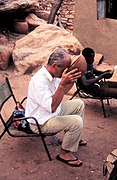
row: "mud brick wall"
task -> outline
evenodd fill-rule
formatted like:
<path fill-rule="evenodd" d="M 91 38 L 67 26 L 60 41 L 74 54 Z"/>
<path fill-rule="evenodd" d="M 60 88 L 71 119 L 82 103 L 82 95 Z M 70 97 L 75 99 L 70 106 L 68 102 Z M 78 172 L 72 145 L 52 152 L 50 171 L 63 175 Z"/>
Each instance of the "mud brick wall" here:
<path fill-rule="evenodd" d="M 73 29 L 73 21 L 74 17 L 75 5 L 75 1 L 73 0 L 64 0 L 60 10 L 61 18 L 62 23 L 66 30 L 67 29 L 72 31 Z"/>
<path fill-rule="evenodd" d="M 64 28 L 70 31 L 74 30 L 73 29 L 73 22 L 74 16 L 75 4 L 75 0 L 64 0 L 59 10 L 60 12 L 62 24 L 63 24 Z M 39 0 L 39 9 L 42 11 L 48 11 L 46 12 L 50 13 L 51 7 L 52 7 L 54 2 L 56 1 L 54 0 Z"/>

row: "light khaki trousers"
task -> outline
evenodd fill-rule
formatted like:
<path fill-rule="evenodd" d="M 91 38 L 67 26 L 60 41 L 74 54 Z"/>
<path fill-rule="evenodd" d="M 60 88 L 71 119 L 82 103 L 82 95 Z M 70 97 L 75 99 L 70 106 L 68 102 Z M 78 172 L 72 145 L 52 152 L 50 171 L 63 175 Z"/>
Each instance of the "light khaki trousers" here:
<path fill-rule="evenodd" d="M 78 149 L 78 145 L 80 140 L 81 132 L 83 127 L 84 109 L 84 103 L 82 100 L 78 99 L 73 99 L 75 100 L 70 100 L 63 102 L 61 108 L 61 112 L 58 114 L 59 115 L 50 119 L 42 126 L 41 127 L 42 132 L 45 133 L 58 133 L 62 131 L 64 131 L 64 135 L 62 144 L 62 148 L 66 150 L 68 150 L 72 152 L 76 152 Z M 35 124 L 30 124 L 31 129 L 35 132 L 39 132 L 38 131 Z"/>

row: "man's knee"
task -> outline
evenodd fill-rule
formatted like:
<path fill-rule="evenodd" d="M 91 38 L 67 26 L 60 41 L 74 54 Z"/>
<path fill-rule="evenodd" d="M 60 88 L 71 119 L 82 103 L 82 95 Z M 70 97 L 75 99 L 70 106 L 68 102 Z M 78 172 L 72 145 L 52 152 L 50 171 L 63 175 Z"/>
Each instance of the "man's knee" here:
<path fill-rule="evenodd" d="M 79 99 L 74 99 L 74 103 L 78 106 L 82 106 L 80 107 L 84 108 L 84 104 L 83 100 Z"/>
<path fill-rule="evenodd" d="M 73 126 L 79 129 L 82 129 L 83 127 L 83 121 L 82 117 L 78 115 L 74 115 L 74 120 L 73 118 L 72 124 Z"/>
<path fill-rule="evenodd" d="M 80 99 L 76 99 L 74 102 L 76 111 L 76 114 L 79 114 L 81 117 L 83 115 L 85 106 L 84 102 Z"/>
<path fill-rule="evenodd" d="M 78 98 L 78 102 L 83 109 L 84 109 L 84 104 L 83 100 L 79 99 Z"/>

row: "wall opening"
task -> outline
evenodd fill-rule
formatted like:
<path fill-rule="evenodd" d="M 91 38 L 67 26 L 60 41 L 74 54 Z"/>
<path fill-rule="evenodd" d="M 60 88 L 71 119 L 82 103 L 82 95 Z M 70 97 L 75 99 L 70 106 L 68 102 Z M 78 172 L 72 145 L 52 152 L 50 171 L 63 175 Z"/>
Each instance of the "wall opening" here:
<path fill-rule="evenodd" d="M 117 0 L 97 0 L 97 19 L 105 18 L 116 19 L 117 19 Z"/>

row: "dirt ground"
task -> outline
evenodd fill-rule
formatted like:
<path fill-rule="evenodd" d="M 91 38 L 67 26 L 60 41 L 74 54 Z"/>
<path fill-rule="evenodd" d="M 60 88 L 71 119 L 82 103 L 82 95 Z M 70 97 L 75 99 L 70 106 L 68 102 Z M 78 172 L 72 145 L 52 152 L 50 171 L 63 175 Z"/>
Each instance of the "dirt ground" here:
<path fill-rule="evenodd" d="M 48 147 L 51 154 L 53 160 L 49 161 L 40 138 L 10 138 L 7 133 L 0 141 L 0 180 L 52 180 L 50 179 L 57 180 L 104 180 L 106 179 L 103 175 L 102 171 L 103 167 L 103 163 L 107 156 L 112 150 L 117 148 L 117 99 L 110 100 L 110 106 L 106 106 L 107 118 L 104 119 L 100 101 L 93 100 L 89 99 L 82 99 L 85 103 L 85 116 L 83 134 L 83 139 L 87 140 L 87 147 L 80 147 L 76 154 L 79 158 L 79 159 L 83 160 L 83 166 L 79 167 L 71 167 L 63 163 L 56 160 L 56 156 L 59 152 L 60 148 L 59 146 L 49 145 L 52 140 L 51 137 L 47 138 Z M 10 71 L 1 72 L 1 77 L 8 76 L 12 86 L 14 92 L 19 101 L 20 100 L 27 95 L 27 89 L 28 85 L 31 75 L 27 75 L 19 76 L 13 73 L 12 69 L 8 70 Z M 64 100 L 70 98 L 75 89 L 75 86 L 70 92 L 70 94 L 66 96 Z M 62 140 L 62 133 L 61 133 L 56 136 Z M 0 123 L 0 133 L 3 128 Z"/>

